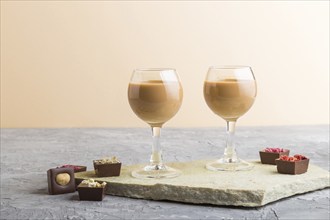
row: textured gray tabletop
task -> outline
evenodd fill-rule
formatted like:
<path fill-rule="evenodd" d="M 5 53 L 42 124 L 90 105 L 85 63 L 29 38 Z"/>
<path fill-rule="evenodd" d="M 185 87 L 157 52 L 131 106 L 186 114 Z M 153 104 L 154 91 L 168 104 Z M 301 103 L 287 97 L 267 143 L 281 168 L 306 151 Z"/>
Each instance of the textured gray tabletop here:
<path fill-rule="evenodd" d="M 119 156 L 124 165 L 140 163 L 148 161 L 151 149 L 150 145 L 151 141 L 150 130 L 146 128 L 101 128 L 76 129 L 1 129 L 1 219 L 329 219 L 330 215 L 329 203 L 330 189 L 325 189 L 284 199 L 259 208 L 220 207 L 216 206 L 184 204 L 164 201 L 153 201 L 111 196 L 106 196 L 102 202 L 95 202 L 79 201 L 77 193 L 58 195 L 48 195 L 47 191 L 46 170 L 64 164 L 87 165 L 88 169 L 92 170 L 92 160 L 113 155 Z M 311 162 L 329 171 L 329 126 L 325 125 L 319 126 L 248 127 L 237 127 L 237 145 L 239 155 L 246 159 L 258 159 L 258 150 L 267 146 L 278 146 L 288 148 L 294 153 L 303 154 L 311 158 Z M 222 154 L 225 137 L 224 128 L 165 128 L 162 132 L 162 143 L 165 161 L 184 161 L 206 159 Z"/>

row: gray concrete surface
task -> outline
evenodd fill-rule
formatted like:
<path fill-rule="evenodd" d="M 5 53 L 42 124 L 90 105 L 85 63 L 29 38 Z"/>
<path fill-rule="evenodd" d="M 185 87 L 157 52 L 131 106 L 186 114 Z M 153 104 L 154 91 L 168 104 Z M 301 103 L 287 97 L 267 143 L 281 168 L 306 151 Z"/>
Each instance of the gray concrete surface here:
<path fill-rule="evenodd" d="M 198 205 L 178 203 L 165 201 L 154 201 L 112 196 L 106 196 L 102 202 L 79 201 L 77 193 L 58 195 L 47 195 L 47 188 L 46 171 L 50 168 L 65 164 L 74 164 L 87 165 L 89 170 L 93 169 L 92 160 L 106 156 L 116 155 L 127 165 L 149 161 L 151 137 L 149 128 L 108 128 L 102 129 L 98 128 L 78 129 L 73 129 L 1 129 L 1 219 L 329 219 L 330 213 L 329 206 L 330 190 L 326 189 L 295 196 L 275 202 L 259 208 L 241 208 L 224 206 Z M 292 154 L 298 153 L 303 154 L 311 158 L 311 162 L 329 171 L 329 125 L 319 125 L 317 126 L 289 126 L 267 127 L 238 127 L 237 132 L 238 153 L 242 158 L 250 160 L 258 158 L 258 149 L 271 146 L 290 148 Z M 225 137 L 224 127 L 214 128 L 165 128 L 162 132 L 162 142 L 165 161 L 183 161 L 209 159 L 222 154 Z"/>

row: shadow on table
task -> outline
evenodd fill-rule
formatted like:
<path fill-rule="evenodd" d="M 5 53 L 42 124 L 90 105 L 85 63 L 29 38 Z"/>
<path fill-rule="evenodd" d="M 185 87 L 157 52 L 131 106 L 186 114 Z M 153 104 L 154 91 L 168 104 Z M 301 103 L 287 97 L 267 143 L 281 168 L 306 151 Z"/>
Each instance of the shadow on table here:
<path fill-rule="evenodd" d="M 31 194 L 45 195 L 49 195 L 48 190 L 48 188 L 38 188 L 40 189 L 36 189 L 36 190 L 31 192 Z"/>
<path fill-rule="evenodd" d="M 70 200 L 76 201 L 80 201 L 79 196 L 76 194 L 72 195 L 72 196 Z"/>

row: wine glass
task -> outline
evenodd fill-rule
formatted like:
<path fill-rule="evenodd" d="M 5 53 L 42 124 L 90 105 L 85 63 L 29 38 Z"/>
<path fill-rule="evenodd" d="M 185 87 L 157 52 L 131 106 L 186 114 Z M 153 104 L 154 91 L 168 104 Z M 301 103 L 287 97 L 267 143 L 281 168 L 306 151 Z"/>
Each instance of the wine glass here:
<path fill-rule="evenodd" d="M 152 149 L 152 153 L 149 165 L 148 165 L 141 169 L 132 171 L 132 176 L 138 178 L 170 178 L 180 175 L 181 171 L 175 169 L 168 166 L 164 165 L 162 158 L 162 153 L 160 143 L 160 133 L 162 125 L 174 116 L 178 111 L 181 105 L 183 96 L 183 90 L 178 76 L 175 69 L 163 68 L 155 68 L 151 69 L 136 69 L 133 73 L 128 88 L 128 98 L 130 106 L 136 115 L 151 126 L 153 140 Z"/>
<path fill-rule="evenodd" d="M 227 122 L 227 132 L 226 147 L 222 158 L 205 165 L 207 169 L 215 171 L 230 171 L 249 170 L 253 168 L 252 164 L 238 158 L 235 147 L 234 136 L 235 130 L 235 126 L 237 119 L 248 111 L 253 104 L 257 93 L 256 81 L 251 68 L 247 66 L 217 66 L 209 68 L 204 84 L 204 97 L 207 104 L 212 111 Z"/>

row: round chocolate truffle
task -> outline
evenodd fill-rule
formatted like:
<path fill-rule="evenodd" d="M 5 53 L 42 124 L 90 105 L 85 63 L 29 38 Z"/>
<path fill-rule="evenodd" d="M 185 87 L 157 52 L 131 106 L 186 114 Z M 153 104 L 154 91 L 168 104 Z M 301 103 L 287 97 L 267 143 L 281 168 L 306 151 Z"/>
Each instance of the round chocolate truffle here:
<path fill-rule="evenodd" d="M 56 179 L 55 179 L 57 184 L 64 186 L 68 184 L 69 183 L 71 178 L 69 174 L 67 173 L 58 173 L 60 174 L 56 175 Z"/>

